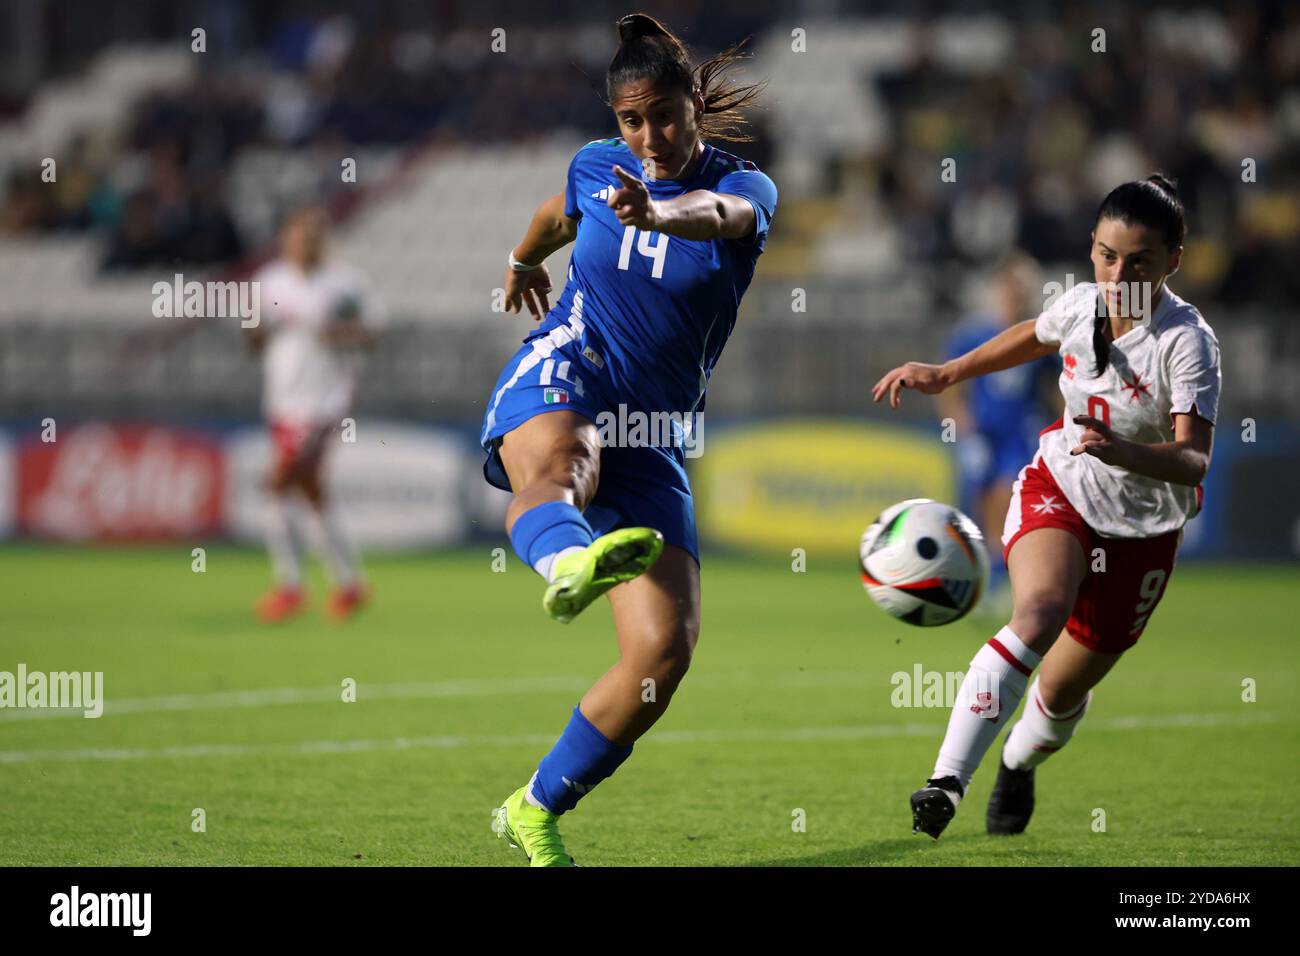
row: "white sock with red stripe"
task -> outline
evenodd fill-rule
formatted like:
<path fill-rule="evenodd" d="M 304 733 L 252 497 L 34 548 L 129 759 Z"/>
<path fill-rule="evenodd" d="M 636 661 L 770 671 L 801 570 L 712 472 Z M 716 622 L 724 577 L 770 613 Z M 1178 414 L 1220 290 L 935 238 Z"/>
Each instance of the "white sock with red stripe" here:
<path fill-rule="evenodd" d="M 267 514 L 266 535 L 266 544 L 272 560 L 273 576 L 278 587 L 297 590 L 302 585 L 302 545 L 299 529 L 299 513 L 296 500 L 286 494 L 272 494 Z"/>
<path fill-rule="evenodd" d="M 321 510 L 312 509 L 316 528 L 317 546 L 328 563 L 336 585 L 342 589 L 358 586 L 360 578 L 358 557 L 349 536 L 342 524 L 336 507 L 328 501 Z"/>
<path fill-rule="evenodd" d="M 1055 714 L 1044 705 L 1038 691 L 1038 682 L 1036 678 L 1029 690 L 1024 713 L 1011 730 L 1003 751 L 1002 760 L 1010 769 L 1025 770 L 1035 767 L 1068 743 L 1089 706 L 1092 696 L 1090 691 L 1082 704 L 1063 714 Z"/>
<path fill-rule="evenodd" d="M 1030 674 L 1041 661 L 1041 655 L 1028 648 L 1007 626 L 980 648 L 972 660 L 957 696 L 932 777 L 956 776 L 966 790 L 977 767 L 999 732 L 1007 723 L 1025 692 Z"/>

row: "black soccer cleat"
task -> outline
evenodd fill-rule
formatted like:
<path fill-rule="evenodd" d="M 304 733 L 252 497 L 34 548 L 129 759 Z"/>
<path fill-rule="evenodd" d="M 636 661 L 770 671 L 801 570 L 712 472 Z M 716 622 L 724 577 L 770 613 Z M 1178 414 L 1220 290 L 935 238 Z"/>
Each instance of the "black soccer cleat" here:
<path fill-rule="evenodd" d="M 955 814 L 956 804 L 964 795 L 964 790 L 955 776 L 927 779 L 927 786 L 913 793 L 910 800 L 913 819 L 913 833 L 925 833 L 937 840 Z"/>
<path fill-rule="evenodd" d="M 999 773 L 989 801 L 986 819 L 987 832 L 991 835 L 1012 835 L 1022 833 L 1026 828 L 1034 808 L 1034 769 L 1020 770 L 1009 768 L 1000 760 Z"/>

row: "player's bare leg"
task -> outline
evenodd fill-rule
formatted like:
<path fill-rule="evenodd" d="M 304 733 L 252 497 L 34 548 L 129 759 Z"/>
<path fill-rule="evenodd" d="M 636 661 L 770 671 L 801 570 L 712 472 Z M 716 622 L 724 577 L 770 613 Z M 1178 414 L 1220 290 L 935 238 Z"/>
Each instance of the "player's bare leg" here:
<path fill-rule="evenodd" d="M 1085 555 L 1078 539 L 1066 530 L 1048 527 L 1027 532 L 1014 543 L 1009 555 L 1009 570 L 1015 602 L 1011 622 L 980 648 L 971 661 L 956 700 L 934 770 L 925 787 L 913 793 L 911 800 L 914 832 L 925 832 L 936 839 L 952 818 L 976 768 L 1025 693 L 1029 677 L 1065 626 L 1086 571 Z"/>
<path fill-rule="evenodd" d="M 700 608 L 698 565 L 686 551 L 669 545 L 658 562 L 641 576 L 609 590 L 620 649 L 620 661 L 604 674 L 581 700 L 559 742 L 541 762 L 530 783 L 513 794 L 496 812 L 497 831 L 525 850 L 532 865 L 569 865 L 573 862 L 560 837 L 557 820 L 599 781 L 611 775 L 631 753 L 633 743 L 662 715 L 687 669 L 698 637 Z"/>
<path fill-rule="evenodd" d="M 517 553 L 548 582 L 542 605 L 553 619 L 567 623 L 597 598 L 619 583 L 635 579 L 656 562 L 663 548 L 662 534 L 649 528 L 622 528 L 596 539 L 581 513 L 596 492 L 599 468 L 599 436 L 594 423 L 574 412 L 559 411 L 537 415 L 506 435 L 499 450 L 515 495 L 507 512 L 507 528 Z"/>
<path fill-rule="evenodd" d="M 1010 627 L 1025 644 L 1042 658 L 1064 628 L 1087 570 L 1086 556 L 1077 538 L 1067 530 L 1049 527 L 1029 531 L 1015 543 L 1008 556 L 1008 568 L 1013 584 L 1014 606 Z"/>
<path fill-rule="evenodd" d="M 1045 657 L 1038 678 L 1035 682 L 1040 700 L 1048 710 L 1057 713 L 1073 711 L 1084 704 L 1092 691 L 1110 671 L 1123 655 L 1118 653 L 1103 653 L 1092 650 L 1072 639 L 1064 632 Z"/>
<path fill-rule="evenodd" d="M 661 533 L 649 528 L 623 528 L 597 538 L 581 513 L 596 494 L 599 471 L 600 438 L 593 422 L 574 412 L 559 410 L 537 415 L 506 435 L 498 450 L 515 495 L 507 511 L 507 528 L 517 554 L 549 582 L 543 604 L 555 620 L 568 621 L 601 594 L 610 593 L 623 658 L 575 708 L 559 740 L 539 764 L 536 774 L 496 810 L 497 831 L 525 850 L 533 866 L 572 864 L 558 832 L 558 818 L 631 755 L 631 742 L 654 722 L 684 672 L 698 627 L 698 577 L 693 558 L 674 549 L 666 564 L 657 564 L 664 547 Z M 645 677 L 655 681 L 647 703 L 643 703 Z M 667 595 L 677 588 L 690 595 L 685 602 Z M 646 580 L 646 572 L 661 567 L 661 576 Z"/>
<path fill-rule="evenodd" d="M 1068 743 L 1089 708 L 1092 690 L 1109 672 L 1123 654 L 1098 652 L 1085 647 L 1062 632 L 1045 657 L 1038 677 L 1029 689 L 1024 712 L 1010 732 L 1002 752 L 997 781 L 991 794 L 986 819 L 989 834 L 1018 834 L 1026 828 L 1034 807 L 1034 769 Z"/>
<path fill-rule="evenodd" d="M 689 666 L 698 638 L 700 623 L 699 569 L 693 557 L 683 549 L 669 545 L 653 568 L 635 580 L 620 585 L 609 592 L 620 651 L 620 660 L 596 682 L 580 702 L 583 713 L 609 739 L 622 746 L 630 746 L 662 716 Z"/>
<path fill-rule="evenodd" d="M 572 411 L 558 410 L 534 416 L 504 436 L 499 452 L 515 494 L 506 513 L 506 531 L 511 532 L 520 516 L 538 505 L 550 502 L 564 502 L 582 510 L 595 494 L 599 472 L 599 436 L 595 423 Z"/>

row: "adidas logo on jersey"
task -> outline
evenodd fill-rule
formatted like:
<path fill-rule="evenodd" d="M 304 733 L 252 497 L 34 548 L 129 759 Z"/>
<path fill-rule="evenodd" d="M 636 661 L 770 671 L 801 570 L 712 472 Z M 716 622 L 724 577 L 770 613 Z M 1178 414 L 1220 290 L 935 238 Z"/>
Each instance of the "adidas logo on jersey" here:
<path fill-rule="evenodd" d="M 591 194 L 592 198 L 596 198 L 607 201 L 616 191 L 615 187 L 611 185 L 608 185 L 597 192 Z"/>

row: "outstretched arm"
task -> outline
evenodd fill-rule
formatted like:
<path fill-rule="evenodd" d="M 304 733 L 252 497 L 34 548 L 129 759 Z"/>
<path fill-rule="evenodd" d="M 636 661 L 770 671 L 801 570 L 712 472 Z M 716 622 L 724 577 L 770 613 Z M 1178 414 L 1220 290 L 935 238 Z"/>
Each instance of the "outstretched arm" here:
<path fill-rule="evenodd" d="M 1035 333 L 1035 320 L 1031 319 L 1016 324 L 974 349 L 941 365 L 911 362 L 890 371 L 873 386 L 873 402 L 878 402 L 888 394 L 892 408 L 898 408 L 901 388 L 912 388 L 927 394 L 937 394 L 962 381 L 1030 362 L 1057 351 L 1059 344 L 1039 342 Z"/>
<path fill-rule="evenodd" d="M 615 171 L 623 185 L 606 202 L 615 211 L 620 224 L 689 240 L 705 241 L 718 238 L 733 239 L 744 238 L 754 232 L 756 220 L 754 209 L 748 200 L 740 196 L 703 190 L 695 190 L 670 200 L 653 200 L 643 182 L 619 166 L 614 166 Z"/>

